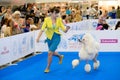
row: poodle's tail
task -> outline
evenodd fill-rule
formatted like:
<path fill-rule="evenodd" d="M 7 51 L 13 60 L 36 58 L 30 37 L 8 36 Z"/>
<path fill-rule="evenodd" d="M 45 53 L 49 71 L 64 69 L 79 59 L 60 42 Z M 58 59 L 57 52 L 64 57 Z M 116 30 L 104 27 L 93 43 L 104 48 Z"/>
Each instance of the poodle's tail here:
<path fill-rule="evenodd" d="M 79 59 L 76 59 L 72 60 L 72 65 L 73 69 L 77 66 L 79 65 L 80 60 Z"/>

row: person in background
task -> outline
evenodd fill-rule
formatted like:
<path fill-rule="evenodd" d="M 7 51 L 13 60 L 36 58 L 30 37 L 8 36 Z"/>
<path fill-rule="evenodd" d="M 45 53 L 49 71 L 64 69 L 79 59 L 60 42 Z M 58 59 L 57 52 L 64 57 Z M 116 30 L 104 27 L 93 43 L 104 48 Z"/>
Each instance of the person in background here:
<path fill-rule="evenodd" d="M 6 11 L 6 13 L 4 15 L 4 19 L 7 18 L 7 19 L 12 18 L 12 10 L 11 6 L 7 6 Z"/>
<path fill-rule="evenodd" d="M 111 18 L 114 19 L 116 18 L 116 10 L 114 6 L 113 5 L 112 9 L 111 13 L 112 12 Z"/>
<path fill-rule="evenodd" d="M 1 6 L 0 9 L 0 29 L 1 31 L 2 24 L 2 20 L 4 16 L 4 15 L 6 12 L 6 10 L 4 6 Z"/>
<path fill-rule="evenodd" d="M 35 18 L 34 23 L 37 24 L 38 24 L 40 15 L 40 11 L 38 7 L 35 13 Z"/>
<path fill-rule="evenodd" d="M 102 27 L 103 25 L 103 30 L 108 30 L 110 27 L 107 23 L 106 21 L 103 21 Z"/>
<path fill-rule="evenodd" d="M 86 18 L 89 19 L 90 13 L 89 7 L 87 7 L 86 12 Z"/>
<path fill-rule="evenodd" d="M 62 15 L 62 20 L 64 25 L 67 24 L 67 19 L 66 21 L 67 17 L 66 15 Z"/>
<path fill-rule="evenodd" d="M 56 51 L 57 48 L 61 40 L 61 34 L 59 30 L 61 29 L 65 32 L 66 32 L 71 28 L 69 27 L 65 27 L 62 21 L 61 17 L 59 17 L 59 12 L 60 12 L 58 8 L 57 7 L 53 7 L 52 9 L 51 7 L 50 13 L 51 11 L 51 16 L 50 17 L 46 17 L 43 24 L 41 29 L 36 40 L 38 43 L 39 41 L 39 40 L 44 31 L 45 31 L 47 39 L 46 40 L 46 41 L 48 45 L 49 50 L 48 53 L 48 61 L 47 66 L 44 72 L 47 73 L 50 71 L 50 67 L 52 60 L 52 56 L 57 56 L 59 59 L 60 60 L 59 63 L 60 65 L 62 63 L 63 55 L 61 55 L 57 52 Z"/>
<path fill-rule="evenodd" d="M 120 19 L 120 7 L 118 5 L 116 12 L 116 18 L 119 19 Z"/>
<path fill-rule="evenodd" d="M 105 13 L 100 16 L 99 17 L 97 27 L 102 26 L 105 21 L 106 23 L 107 14 L 108 14 L 106 10 Z"/>
<path fill-rule="evenodd" d="M 5 38 L 6 36 L 5 37 L 7 25 L 8 19 L 6 17 L 3 21 L 3 26 L 1 28 L 1 35 L 3 32 L 4 36 Z"/>
<path fill-rule="evenodd" d="M 74 22 L 77 22 L 82 21 L 82 17 L 80 13 L 80 10 L 77 10 L 75 15 Z"/>
<path fill-rule="evenodd" d="M 103 14 L 102 9 L 102 7 L 99 7 L 98 12 L 98 16 L 101 16 Z"/>
<path fill-rule="evenodd" d="M 97 27 L 96 30 L 108 30 L 110 27 L 105 20 L 104 22 L 103 20 L 102 24 Z"/>
<path fill-rule="evenodd" d="M 66 15 L 70 15 L 71 13 L 71 9 L 70 11 L 69 7 L 66 7 Z"/>
<path fill-rule="evenodd" d="M 6 11 L 5 7 L 4 6 L 0 6 L 0 16 L 2 16 Z"/>
<path fill-rule="evenodd" d="M 13 34 L 19 34 L 24 32 L 24 28 L 26 27 L 25 24 L 25 19 L 20 17 L 21 15 L 20 11 L 15 11 L 13 14 L 13 19 L 12 17 L 13 23 L 13 28 L 14 26 L 13 30 L 14 30 Z"/>
<path fill-rule="evenodd" d="M 115 30 L 120 30 L 120 21 L 118 21 L 115 27 Z"/>
<path fill-rule="evenodd" d="M 31 18 L 29 18 L 30 22 L 30 29 L 29 27 L 30 31 L 38 30 L 39 28 L 34 24 L 34 20 Z"/>

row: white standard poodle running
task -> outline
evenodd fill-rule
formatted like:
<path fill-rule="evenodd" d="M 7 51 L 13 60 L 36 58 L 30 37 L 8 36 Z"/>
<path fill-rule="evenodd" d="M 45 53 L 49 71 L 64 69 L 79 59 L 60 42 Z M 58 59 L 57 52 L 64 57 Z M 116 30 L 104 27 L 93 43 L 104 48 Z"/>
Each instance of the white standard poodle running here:
<path fill-rule="evenodd" d="M 78 65 L 81 60 L 86 60 L 86 64 L 84 68 L 86 72 L 90 72 L 91 70 L 91 65 L 89 64 L 89 60 L 93 60 L 94 61 L 93 65 L 94 69 L 97 69 L 98 68 L 100 64 L 99 60 L 97 60 L 97 58 L 99 50 L 100 45 L 99 44 L 95 39 L 90 33 L 85 33 L 82 38 L 83 39 L 79 39 L 79 40 L 82 44 L 82 46 L 79 52 L 79 55 L 80 59 L 74 59 L 72 62 L 73 69 L 74 68 Z"/>

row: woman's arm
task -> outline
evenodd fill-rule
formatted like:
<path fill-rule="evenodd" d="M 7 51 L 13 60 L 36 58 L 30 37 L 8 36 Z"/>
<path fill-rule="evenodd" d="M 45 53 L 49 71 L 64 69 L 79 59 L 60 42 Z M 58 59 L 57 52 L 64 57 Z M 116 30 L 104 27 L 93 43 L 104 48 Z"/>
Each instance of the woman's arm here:
<path fill-rule="evenodd" d="M 0 12 L 0 16 L 2 16 L 5 12 L 6 14 L 6 10 L 4 10 L 1 14 Z"/>
<path fill-rule="evenodd" d="M 63 31 L 64 32 L 66 33 L 70 28 L 69 26 L 64 27 L 66 26 L 64 25 L 61 18 L 59 18 L 60 22 L 59 20 L 61 28 Z"/>
<path fill-rule="evenodd" d="M 40 30 L 40 31 L 36 40 L 36 42 L 39 42 L 39 39 L 44 31 L 45 31 L 47 24 L 47 18 L 45 18 L 44 22 L 41 29 Z"/>

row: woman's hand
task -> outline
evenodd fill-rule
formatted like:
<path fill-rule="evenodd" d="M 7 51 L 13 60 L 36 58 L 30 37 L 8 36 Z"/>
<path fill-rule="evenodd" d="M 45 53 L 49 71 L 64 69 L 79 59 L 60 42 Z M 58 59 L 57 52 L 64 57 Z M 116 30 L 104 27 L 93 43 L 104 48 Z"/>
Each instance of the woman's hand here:
<path fill-rule="evenodd" d="M 70 28 L 70 26 L 67 26 L 66 29 L 69 30 Z"/>
<path fill-rule="evenodd" d="M 70 26 L 66 26 L 66 29 L 65 34 L 70 28 Z"/>

